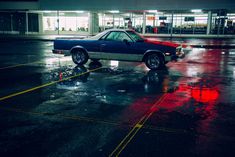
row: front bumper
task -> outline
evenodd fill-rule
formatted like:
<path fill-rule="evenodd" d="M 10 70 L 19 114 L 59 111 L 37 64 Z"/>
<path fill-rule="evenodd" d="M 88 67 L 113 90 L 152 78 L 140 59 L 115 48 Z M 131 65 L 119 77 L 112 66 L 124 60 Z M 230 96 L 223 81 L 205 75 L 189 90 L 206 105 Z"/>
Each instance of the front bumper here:
<path fill-rule="evenodd" d="M 183 50 L 182 46 L 180 46 L 176 48 L 176 54 L 177 58 L 184 58 L 185 56 L 185 52 Z"/>
<path fill-rule="evenodd" d="M 186 55 L 190 52 L 192 51 L 192 47 L 190 46 L 182 46 L 184 47 L 180 46 L 176 48 L 176 54 L 177 58 L 184 58 L 185 56 Z"/>

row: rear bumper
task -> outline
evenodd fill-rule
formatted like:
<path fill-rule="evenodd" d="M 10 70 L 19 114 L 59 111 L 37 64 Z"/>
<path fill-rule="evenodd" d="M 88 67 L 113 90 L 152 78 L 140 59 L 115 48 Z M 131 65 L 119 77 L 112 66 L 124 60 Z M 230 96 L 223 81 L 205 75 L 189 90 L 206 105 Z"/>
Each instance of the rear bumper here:
<path fill-rule="evenodd" d="M 70 51 L 68 50 L 62 50 L 54 49 L 53 48 L 52 53 L 57 54 L 61 54 L 67 56 L 71 55 L 70 54 Z"/>

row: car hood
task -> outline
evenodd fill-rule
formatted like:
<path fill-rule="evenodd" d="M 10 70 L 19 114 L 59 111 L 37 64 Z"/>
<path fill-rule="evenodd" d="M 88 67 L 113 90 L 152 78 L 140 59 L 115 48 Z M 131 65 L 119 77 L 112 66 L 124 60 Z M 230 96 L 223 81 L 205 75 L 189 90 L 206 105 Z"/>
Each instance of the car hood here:
<path fill-rule="evenodd" d="M 144 42 L 154 44 L 166 46 L 172 47 L 176 48 L 177 47 L 181 45 L 173 42 L 165 41 L 159 41 L 155 39 L 145 39 Z"/>

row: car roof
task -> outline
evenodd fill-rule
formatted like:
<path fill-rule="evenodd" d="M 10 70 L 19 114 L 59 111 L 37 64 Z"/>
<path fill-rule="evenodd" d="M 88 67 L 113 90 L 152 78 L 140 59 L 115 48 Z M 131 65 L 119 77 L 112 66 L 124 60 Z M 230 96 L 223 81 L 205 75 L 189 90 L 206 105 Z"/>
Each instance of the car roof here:
<path fill-rule="evenodd" d="M 122 32 L 130 31 L 134 31 L 131 29 L 122 29 L 115 28 L 106 30 L 107 32 L 110 31 L 124 31 Z"/>
<path fill-rule="evenodd" d="M 122 29 L 112 28 L 114 29 L 109 29 L 104 31 L 100 33 L 95 36 L 94 36 L 89 39 L 93 39 L 97 40 L 107 33 L 113 31 L 125 32 L 128 31 L 134 31 L 130 29 Z"/>

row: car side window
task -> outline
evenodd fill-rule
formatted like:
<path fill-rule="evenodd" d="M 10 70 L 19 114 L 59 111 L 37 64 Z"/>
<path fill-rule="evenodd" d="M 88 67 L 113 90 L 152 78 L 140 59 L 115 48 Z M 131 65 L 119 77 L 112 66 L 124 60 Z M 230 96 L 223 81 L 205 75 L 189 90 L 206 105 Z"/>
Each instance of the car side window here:
<path fill-rule="evenodd" d="M 132 41 L 126 33 L 122 32 L 114 32 L 116 31 L 112 32 L 107 36 L 105 40 L 118 41 L 123 41 L 124 39 L 130 42 L 132 42 Z"/>
<path fill-rule="evenodd" d="M 118 34 L 118 32 L 111 32 L 106 38 L 105 40 L 115 40 L 117 38 Z"/>
<path fill-rule="evenodd" d="M 105 40 L 105 38 L 110 34 L 108 33 L 104 35 L 99 39 L 101 40 Z"/>
<path fill-rule="evenodd" d="M 124 32 L 120 32 L 117 38 L 118 41 L 128 40 L 126 41 L 131 42 L 132 41 L 129 36 L 125 33 Z"/>

